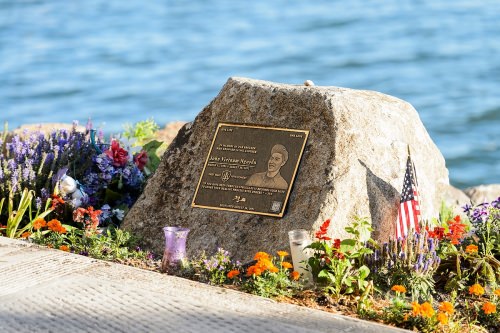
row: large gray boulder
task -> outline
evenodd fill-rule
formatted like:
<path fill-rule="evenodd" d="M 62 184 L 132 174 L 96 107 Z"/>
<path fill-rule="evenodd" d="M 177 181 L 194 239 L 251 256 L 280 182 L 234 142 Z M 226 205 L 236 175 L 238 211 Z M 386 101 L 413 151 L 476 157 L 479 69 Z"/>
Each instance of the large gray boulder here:
<path fill-rule="evenodd" d="M 204 250 L 212 253 L 218 246 L 227 249 L 238 259 L 248 260 L 258 251 L 272 251 L 288 248 L 288 231 L 295 229 L 317 230 L 324 220 L 331 219 L 330 235 L 334 237 L 346 236 L 344 227 L 351 223 L 355 215 L 370 217 L 376 231 L 373 236 L 384 241 L 393 235 L 409 145 L 418 176 L 422 205 L 422 214 L 426 217 L 437 216 L 441 200 L 440 193 L 449 183 L 444 158 L 429 136 L 414 108 L 407 102 L 378 92 L 329 87 L 290 85 L 241 78 L 230 78 L 217 96 L 196 118 L 193 123 L 185 124 L 164 155 L 157 171 L 149 181 L 142 195 L 127 215 L 123 227 L 141 236 L 146 244 L 162 254 L 164 239 L 161 227 L 178 225 L 192 229 L 188 238 L 188 254 L 196 254 Z M 218 122 L 241 123 L 311 130 L 284 217 L 278 218 L 216 210 L 192 208 L 191 204 Z"/>

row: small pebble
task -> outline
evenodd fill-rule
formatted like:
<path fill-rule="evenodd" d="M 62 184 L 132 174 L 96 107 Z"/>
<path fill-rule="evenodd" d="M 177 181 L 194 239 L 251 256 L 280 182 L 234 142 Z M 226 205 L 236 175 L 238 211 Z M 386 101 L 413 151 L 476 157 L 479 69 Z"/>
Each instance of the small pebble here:
<path fill-rule="evenodd" d="M 313 81 L 309 80 L 306 80 L 304 83 L 305 86 L 313 86 L 315 85 Z"/>

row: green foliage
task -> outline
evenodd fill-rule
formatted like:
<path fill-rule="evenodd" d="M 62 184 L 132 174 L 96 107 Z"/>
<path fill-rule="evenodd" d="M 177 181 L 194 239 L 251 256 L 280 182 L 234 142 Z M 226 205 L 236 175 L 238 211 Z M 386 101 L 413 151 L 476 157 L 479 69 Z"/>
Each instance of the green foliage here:
<path fill-rule="evenodd" d="M 438 271 L 438 282 L 444 285 L 444 289 L 448 291 L 457 290 L 463 290 L 469 285 L 477 283 L 493 287 L 500 285 L 500 251 L 498 250 L 500 246 L 500 204 L 498 199 L 490 203 L 484 203 L 474 207 L 468 206 L 465 207 L 469 221 L 467 221 L 472 227 L 470 235 L 464 239 L 461 243 L 451 246 L 440 246 L 440 255 L 443 259 Z"/>
<path fill-rule="evenodd" d="M 66 233 L 60 233 L 48 230 L 42 231 L 39 230 L 32 234 L 31 238 L 35 243 L 59 249 L 63 246 L 67 246 L 69 251 L 98 259 L 113 261 L 129 259 L 131 258 L 144 259 L 149 255 L 135 246 L 136 242 L 128 232 L 110 227 L 103 234 L 93 233 L 87 233 L 80 229 L 65 225 L 63 226 L 69 231 Z"/>
<path fill-rule="evenodd" d="M 25 188 L 17 202 L 17 208 L 15 205 L 13 190 L 9 193 L 9 197 L 7 203 L 7 209 L 5 217 L 6 221 L 5 227 L 0 227 L 0 235 L 5 230 L 5 236 L 11 238 L 19 238 L 26 231 L 31 229 L 33 221 L 39 218 L 44 218 L 53 211 L 49 209 L 50 199 L 46 200 L 45 209 L 42 213 L 39 208 L 35 214 L 33 214 L 32 200 L 33 202 L 34 191 Z M 0 201 L 0 226 L 2 225 L 2 215 L 5 198 L 1 198 Z M 28 223 L 21 227 L 21 222 L 26 219 Z"/>
<path fill-rule="evenodd" d="M 433 276 L 441 261 L 436 252 L 437 240 L 428 237 L 426 232 L 410 234 L 403 240 L 391 240 L 382 247 L 382 251 L 379 256 L 377 251 L 377 258 L 371 259 L 373 269 L 377 270 L 378 276 L 377 281 L 380 287 L 388 288 L 394 285 L 402 285 L 408 287 L 412 296 L 413 300 L 417 300 L 430 299 L 435 291 L 435 284 Z"/>
<path fill-rule="evenodd" d="M 221 248 L 218 248 L 217 252 L 213 255 L 207 258 L 203 255 L 199 260 L 195 261 L 192 265 L 197 268 L 198 273 L 200 281 L 208 282 L 214 285 L 223 285 L 229 281 L 227 275 L 230 271 L 235 269 L 239 269 L 238 264 L 230 260 L 229 252 L 228 252 Z"/>
<path fill-rule="evenodd" d="M 133 125 L 127 124 L 124 125 L 124 131 L 122 134 L 125 138 L 130 139 L 135 139 L 137 140 L 133 146 L 143 146 L 147 143 L 155 139 L 155 133 L 159 128 L 158 124 L 152 119 L 148 119 L 146 120 L 137 122 Z"/>
<path fill-rule="evenodd" d="M 382 314 L 382 318 L 384 322 L 399 327 L 406 327 L 407 325 L 406 321 L 407 321 L 409 311 L 411 310 L 411 306 L 402 297 L 396 297 L 391 300 L 390 306 L 384 308 Z"/>
<path fill-rule="evenodd" d="M 160 159 L 158 155 L 158 149 L 162 148 L 163 143 L 159 141 L 155 140 L 153 140 L 144 145 L 143 150 L 147 153 L 148 159 L 148 161 L 144 168 L 146 175 L 148 175 L 155 171 L 158 167 L 160 163 Z"/>
<path fill-rule="evenodd" d="M 317 235 L 319 240 L 311 244 L 308 248 L 313 249 L 314 253 L 308 260 L 308 266 L 312 274 L 314 280 L 323 287 L 326 292 L 330 293 L 336 297 L 340 297 L 343 294 L 363 294 L 368 284 L 367 279 L 370 273 L 370 269 L 363 264 L 365 256 L 371 254 L 373 251 L 364 245 L 374 241 L 369 237 L 372 230 L 370 222 L 366 219 L 362 218 L 356 218 L 352 225 L 344 229 L 354 237 L 352 239 L 336 240 L 332 243 L 328 237 L 324 236 L 329 224 L 329 220 L 325 221 L 320 231 Z"/>

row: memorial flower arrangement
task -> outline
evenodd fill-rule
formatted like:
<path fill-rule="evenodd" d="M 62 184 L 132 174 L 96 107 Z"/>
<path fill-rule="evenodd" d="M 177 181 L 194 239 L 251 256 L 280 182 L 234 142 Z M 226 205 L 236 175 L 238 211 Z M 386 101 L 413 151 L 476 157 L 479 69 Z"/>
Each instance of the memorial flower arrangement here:
<path fill-rule="evenodd" d="M 141 192 L 147 177 L 157 166 L 159 161 L 155 150 L 162 145 L 157 141 L 147 141 L 144 135 L 144 129 L 157 129 L 152 121 L 146 121 L 129 127 L 127 131 L 112 138 L 108 144 L 104 142 L 102 133 L 96 136 L 96 131 L 92 129 L 92 123 L 88 122 L 86 132 L 79 132 L 75 121 L 72 130 L 56 130 L 46 134 L 40 131 L 26 132 L 14 135 L 5 130 L 0 134 L 0 236 L 27 238 L 35 242 L 83 254 L 93 252 L 89 242 L 97 246 L 94 238 L 100 237 L 101 229 L 107 226 L 118 226 L 126 213 Z M 103 235 L 114 244 L 125 244 L 121 238 L 125 237 L 122 232 L 113 231 L 108 235 Z M 137 126 L 143 128 L 136 138 L 134 132 Z M 136 144 L 140 140 L 142 145 Z"/>

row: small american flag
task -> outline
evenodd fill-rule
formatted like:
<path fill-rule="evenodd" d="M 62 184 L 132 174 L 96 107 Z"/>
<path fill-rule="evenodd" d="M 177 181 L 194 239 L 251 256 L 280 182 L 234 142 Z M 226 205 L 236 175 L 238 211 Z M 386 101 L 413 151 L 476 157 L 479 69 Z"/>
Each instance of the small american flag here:
<path fill-rule="evenodd" d="M 417 189 L 416 174 L 415 175 L 413 164 L 409 154 L 406 165 L 406 169 L 398 214 L 398 219 L 396 223 L 396 238 L 403 238 L 407 236 L 409 231 L 413 229 L 414 231 L 419 232 L 420 208 L 418 193 Z"/>

